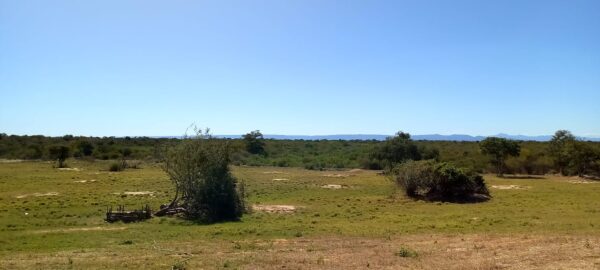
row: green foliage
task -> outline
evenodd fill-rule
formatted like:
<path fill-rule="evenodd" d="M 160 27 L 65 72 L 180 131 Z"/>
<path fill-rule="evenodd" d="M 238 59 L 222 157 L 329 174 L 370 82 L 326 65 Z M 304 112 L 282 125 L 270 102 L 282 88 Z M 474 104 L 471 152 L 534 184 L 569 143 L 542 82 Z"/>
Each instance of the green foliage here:
<path fill-rule="evenodd" d="M 489 192 L 482 177 L 479 175 L 471 172 L 467 172 L 448 163 L 440 163 L 433 160 L 424 160 L 422 161 L 408 161 L 395 167 L 391 172 L 397 185 L 405 191 L 406 195 L 413 197 L 420 197 L 432 200 L 457 201 L 466 201 L 475 199 L 474 195 L 489 195 Z"/>
<path fill-rule="evenodd" d="M 505 173 L 506 169 L 506 159 L 510 156 L 519 156 L 520 152 L 520 147 L 519 143 L 514 141 L 503 138 L 493 137 L 489 137 L 484 140 L 480 142 L 480 148 L 482 153 L 491 156 L 491 160 L 492 164 L 496 167 L 496 172 L 500 177 Z"/>
<path fill-rule="evenodd" d="M 123 162 L 114 162 L 112 163 L 111 163 L 108 170 L 112 172 L 124 171 L 125 167 Z"/>
<path fill-rule="evenodd" d="M 377 160 L 381 168 L 391 168 L 400 163 L 410 160 L 420 160 L 422 156 L 418 146 L 411 140 L 409 133 L 405 133 L 400 131 L 395 136 L 387 138 L 385 142 L 377 148 L 375 150 L 372 154 L 370 160 Z"/>
<path fill-rule="evenodd" d="M 562 174 L 566 174 L 565 168 L 566 169 L 570 162 L 571 155 L 570 151 L 573 149 L 573 145 L 576 140 L 574 135 L 570 131 L 564 130 L 559 130 L 555 132 L 555 133 L 549 143 L 548 147 L 548 151 L 553 160 L 555 168 Z"/>
<path fill-rule="evenodd" d="M 244 135 L 243 138 L 245 145 L 247 151 L 252 154 L 266 154 L 264 147 L 265 145 L 263 135 L 259 130 L 254 130 L 256 131 L 251 131 L 251 132 Z"/>
<path fill-rule="evenodd" d="M 84 157 L 91 156 L 93 153 L 95 147 L 94 146 L 92 143 L 86 140 L 79 140 L 75 145 L 75 149 L 76 149 L 74 154 L 77 156 Z"/>
<path fill-rule="evenodd" d="M 385 165 L 373 154 L 387 145 L 388 141 L 362 140 L 275 140 L 267 139 L 263 141 L 266 155 L 255 155 L 246 151 L 246 145 L 244 139 L 220 139 L 230 144 L 232 165 L 263 166 L 300 167 L 316 170 L 332 168 L 352 168 L 381 169 Z M 70 142 L 75 156 L 87 159 L 122 159 L 125 147 L 131 151 L 127 159 L 154 161 L 164 161 L 164 149 L 172 147 L 180 142 L 180 138 L 116 137 L 67 137 L 68 141 L 61 137 L 27 136 L 6 135 L 0 139 L 0 158 L 11 159 L 41 159 L 48 158 L 48 147 L 52 145 L 63 145 Z M 481 151 L 478 142 L 442 141 L 410 141 L 417 147 L 422 159 L 434 159 L 445 162 L 450 162 L 460 167 L 472 169 L 478 172 L 497 172 L 497 167 L 490 166 L 489 158 Z M 514 157 L 506 157 L 505 173 L 530 174 L 544 174 L 554 170 L 559 171 L 549 150 L 549 142 L 520 141 L 521 155 Z M 579 141 L 583 146 L 565 148 L 564 174 L 578 174 L 577 164 L 570 161 L 574 156 L 568 153 L 589 147 L 598 151 L 600 143 Z M 92 154 L 86 158 L 77 147 L 80 141 L 89 142 L 93 147 Z M 585 166 L 588 174 L 600 174 L 597 160 Z"/>
<path fill-rule="evenodd" d="M 230 158 L 229 160 L 230 149 L 226 141 L 213 139 L 207 132 L 197 131 L 197 135 L 193 137 L 186 137 L 166 155 L 164 170 L 170 177 L 176 189 L 176 194 L 172 204 L 180 200 L 182 205 L 187 211 L 187 217 L 194 220 L 207 223 L 239 219 L 245 210 L 242 196 L 238 190 L 236 178 L 231 173 L 229 168 Z"/>
<path fill-rule="evenodd" d="M 581 176 L 587 173 L 598 173 L 598 162 L 600 159 L 600 151 L 594 148 L 590 145 L 580 141 L 575 141 L 571 146 L 568 152 L 569 157 L 569 161 L 568 166 L 570 174 L 576 174 Z"/>
<path fill-rule="evenodd" d="M 70 156 L 70 148 L 66 146 L 60 145 L 56 145 L 48 148 L 49 155 L 50 159 L 56 160 L 58 168 L 64 168 L 66 164 L 64 163 L 66 159 Z"/>
<path fill-rule="evenodd" d="M 575 174 L 582 175 L 587 173 L 600 174 L 600 168 L 598 168 L 598 162 L 600 159 L 600 150 L 596 148 L 591 144 L 577 140 L 568 130 L 558 130 L 552 138 L 548 146 L 548 154 L 552 157 L 555 169 L 560 173 L 564 175 L 573 175 Z"/>

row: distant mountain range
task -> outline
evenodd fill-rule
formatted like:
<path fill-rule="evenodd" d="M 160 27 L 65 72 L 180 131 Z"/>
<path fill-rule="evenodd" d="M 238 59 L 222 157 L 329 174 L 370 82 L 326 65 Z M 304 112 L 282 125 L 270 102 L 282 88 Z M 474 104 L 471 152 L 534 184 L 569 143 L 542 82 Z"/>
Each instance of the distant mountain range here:
<path fill-rule="evenodd" d="M 351 134 L 329 135 L 285 135 L 265 134 L 264 139 L 293 140 L 383 140 L 392 135 L 368 134 Z M 410 135 L 415 140 L 442 141 L 480 141 L 489 136 L 475 136 L 460 134 L 445 135 L 435 134 L 429 134 L 427 135 Z M 553 137 L 550 135 L 532 136 L 522 135 L 513 135 L 500 133 L 502 134 L 492 135 L 490 136 L 499 137 L 515 140 L 528 141 L 548 141 Z M 592 137 L 578 137 L 578 139 L 586 141 L 600 141 L 600 138 Z M 215 135 L 215 137 L 224 138 L 239 138 L 243 135 Z"/>

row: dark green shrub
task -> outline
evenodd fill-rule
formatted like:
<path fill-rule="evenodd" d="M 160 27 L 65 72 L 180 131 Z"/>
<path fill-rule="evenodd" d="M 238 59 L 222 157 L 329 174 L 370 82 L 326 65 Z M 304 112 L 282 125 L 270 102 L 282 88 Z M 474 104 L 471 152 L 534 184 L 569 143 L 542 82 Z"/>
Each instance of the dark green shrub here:
<path fill-rule="evenodd" d="M 230 161 L 229 157 L 230 151 L 227 141 L 214 139 L 207 133 L 197 131 L 197 135 L 193 137 L 186 137 L 166 155 L 164 169 L 170 177 L 176 188 L 176 194 L 171 205 L 179 204 L 186 209 L 186 216 L 190 219 L 207 223 L 239 219 L 245 211 L 243 194 L 239 189 L 236 178 L 231 173 L 229 167 Z"/>
<path fill-rule="evenodd" d="M 423 161 L 408 161 L 394 168 L 391 172 L 397 185 L 405 191 L 406 195 L 413 197 L 419 197 L 432 200 L 455 201 L 464 201 L 476 199 L 484 199 L 490 195 L 483 178 L 479 175 L 471 172 L 467 172 L 448 163 L 439 163 L 432 160 L 427 160 Z"/>
<path fill-rule="evenodd" d="M 70 155 L 70 148 L 66 146 L 61 145 L 57 145 L 55 146 L 51 146 L 48 150 L 50 159 L 56 160 L 58 168 L 61 168 L 66 167 L 65 161 Z"/>
<path fill-rule="evenodd" d="M 112 172 L 124 171 L 125 167 L 122 162 L 114 162 L 112 163 L 111 163 L 108 170 Z"/>

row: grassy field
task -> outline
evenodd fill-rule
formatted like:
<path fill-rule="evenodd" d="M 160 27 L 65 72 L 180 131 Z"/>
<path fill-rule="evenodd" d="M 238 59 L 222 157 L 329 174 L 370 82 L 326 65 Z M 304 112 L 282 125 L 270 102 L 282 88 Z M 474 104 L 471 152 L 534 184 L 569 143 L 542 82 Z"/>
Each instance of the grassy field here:
<path fill-rule="evenodd" d="M 233 167 L 234 174 L 246 183 L 251 204 L 266 207 L 274 205 L 294 206 L 297 210 L 284 213 L 269 213 L 257 210 L 237 222 L 203 225 L 168 217 L 132 224 L 108 224 L 103 221 L 106 206 L 124 205 L 129 208 L 138 208 L 146 203 L 155 209 L 161 204 L 169 201 L 173 194 L 169 180 L 158 165 L 143 164 L 141 169 L 132 169 L 121 172 L 107 172 L 109 161 L 90 162 L 69 161 L 70 170 L 59 170 L 44 162 L 0 162 L 0 269 L 55 269 L 126 268 L 170 269 L 174 265 L 185 266 L 189 269 L 239 268 L 244 269 L 268 268 L 287 269 L 373 268 L 454 269 L 600 269 L 600 182 L 587 182 L 577 178 L 553 177 L 500 179 L 490 175 L 484 176 L 493 196 L 490 201 L 476 204 L 435 203 L 411 200 L 403 196 L 388 179 L 372 171 L 355 170 L 333 171 L 312 171 L 296 168 L 254 167 Z M 127 195 L 126 192 L 143 192 L 139 195 Z"/>

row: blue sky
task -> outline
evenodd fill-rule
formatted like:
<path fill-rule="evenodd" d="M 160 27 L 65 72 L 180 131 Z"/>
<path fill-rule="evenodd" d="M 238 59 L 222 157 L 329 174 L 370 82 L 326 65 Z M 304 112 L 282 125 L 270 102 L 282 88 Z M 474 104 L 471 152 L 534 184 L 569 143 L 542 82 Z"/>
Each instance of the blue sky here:
<path fill-rule="evenodd" d="M 260 128 L 266 134 L 392 134 L 400 129 L 415 134 L 455 134 L 487 135 L 501 133 L 535 135 L 552 133 L 558 129 L 568 129 L 580 136 L 600 136 L 600 1 L 328 1 L 324 0 L 306 1 L 21 1 L 0 0 L 0 132 L 18 134 L 123 136 L 128 135 L 181 135 L 191 123 L 212 129 L 214 134 L 237 134 Z"/>

